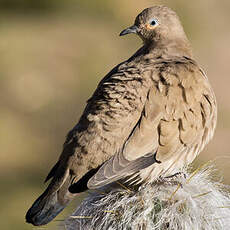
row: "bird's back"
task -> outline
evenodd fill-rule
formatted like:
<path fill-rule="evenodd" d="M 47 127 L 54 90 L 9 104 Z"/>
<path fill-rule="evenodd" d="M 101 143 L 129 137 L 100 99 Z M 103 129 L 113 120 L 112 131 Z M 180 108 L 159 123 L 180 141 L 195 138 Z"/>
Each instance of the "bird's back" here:
<path fill-rule="evenodd" d="M 129 60 L 121 64 L 101 81 L 96 91 L 90 99 L 86 108 L 79 122 L 71 132 L 68 139 L 66 146 L 73 140 L 77 145 L 74 153 L 71 157 L 72 169 L 79 180 L 89 169 L 96 168 L 121 151 L 124 156 L 127 160 L 132 161 L 140 157 L 145 153 L 156 152 L 157 160 L 162 162 L 162 164 L 154 164 L 154 168 L 162 169 L 158 172 L 152 172 L 152 177 L 155 178 L 161 174 L 170 173 L 169 166 L 175 171 L 180 169 L 184 165 L 189 164 L 202 149 L 212 136 L 214 131 L 216 119 L 216 104 L 214 95 L 207 79 L 195 61 L 190 58 L 184 57 L 162 57 L 152 58 L 147 54 Z M 107 183 L 112 182 L 108 179 Z M 145 172 L 149 171 L 142 169 Z"/>

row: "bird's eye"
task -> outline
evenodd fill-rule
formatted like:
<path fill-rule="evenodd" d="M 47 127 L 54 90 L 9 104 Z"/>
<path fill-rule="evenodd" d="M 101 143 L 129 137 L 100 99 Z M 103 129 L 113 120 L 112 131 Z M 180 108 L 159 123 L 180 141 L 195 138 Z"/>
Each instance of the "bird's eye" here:
<path fill-rule="evenodd" d="M 152 26 L 154 26 L 158 25 L 158 21 L 156 19 L 152 19 L 149 24 Z"/>

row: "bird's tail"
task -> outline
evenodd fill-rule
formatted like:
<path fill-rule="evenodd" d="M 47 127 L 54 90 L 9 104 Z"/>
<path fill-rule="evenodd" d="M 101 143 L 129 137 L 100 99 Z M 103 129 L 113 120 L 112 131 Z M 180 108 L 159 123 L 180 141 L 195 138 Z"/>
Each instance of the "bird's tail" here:
<path fill-rule="evenodd" d="M 44 225 L 48 223 L 53 219 L 67 206 L 69 202 L 73 199 L 74 195 L 69 192 L 68 189 L 71 183 L 72 178 L 69 174 L 68 169 L 65 173 L 64 177 L 60 178 L 54 177 L 50 184 L 42 195 L 36 200 L 32 206 L 28 211 L 26 215 L 26 221 L 36 226 Z"/>

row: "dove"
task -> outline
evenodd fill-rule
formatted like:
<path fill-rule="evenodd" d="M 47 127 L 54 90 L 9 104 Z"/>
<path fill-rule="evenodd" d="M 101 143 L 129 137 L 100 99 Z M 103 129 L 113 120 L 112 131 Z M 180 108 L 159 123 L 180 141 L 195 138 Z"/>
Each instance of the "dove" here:
<path fill-rule="evenodd" d="M 60 213 L 76 195 L 88 189 L 97 189 L 121 181 L 136 185 L 148 184 L 159 178 L 171 176 L 179 172 L 184 167 L 191 163 L 213 136 L 217 119 L 217 107 L 214 93 L 207 77 L 194 59 L 191 46 L 179 18 L 175 12 L 166 6 L 155 6 L 143 10 L 136 18 L 134 24 L 121 32 L 120 36 L 135 34 L 141 38 L 143 45 L 127 60 L 121 63 L 114 68 L 101 80 L 92 96 L 88 101 L 83 113 L 78 122 L 68 134 L 60 157 L 48 175 L 46 181 L 51 180 L 46 190 L 34 203 L 26 215 L 26 221 L 35 225 L 44 225 L 48 223 Z"/>

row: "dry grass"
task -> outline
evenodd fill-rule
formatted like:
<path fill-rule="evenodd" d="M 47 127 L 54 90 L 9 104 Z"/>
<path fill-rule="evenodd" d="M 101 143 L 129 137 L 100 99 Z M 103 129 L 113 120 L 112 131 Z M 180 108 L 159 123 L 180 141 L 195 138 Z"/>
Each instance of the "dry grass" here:
<path fill-rule="evenodd" d="M 230 193 L 228 192 L 229 186 L 224 185 L 218 181 L 214 181 L 212 177 L 217 173 L 214 167 L 206 164 L 193 172 L 189 172 L 185 169 L 186 179 L 183 174 L 173 178 L 161 180 L 149 185 L 141 187 L 138 191 L 133 191 L 127 190 L 121 187 L 113 190 L 105 195 L 95 192 L 90 194 L 70 217 L 65 222 L 65 230 L 78 230 L 82 229 L 87 230 L 97 229 L 116 230 L 141 230 L 160 230 L 164 229 L 173 230 L 220 230 L 227 229 L 230 225 Z"/>

